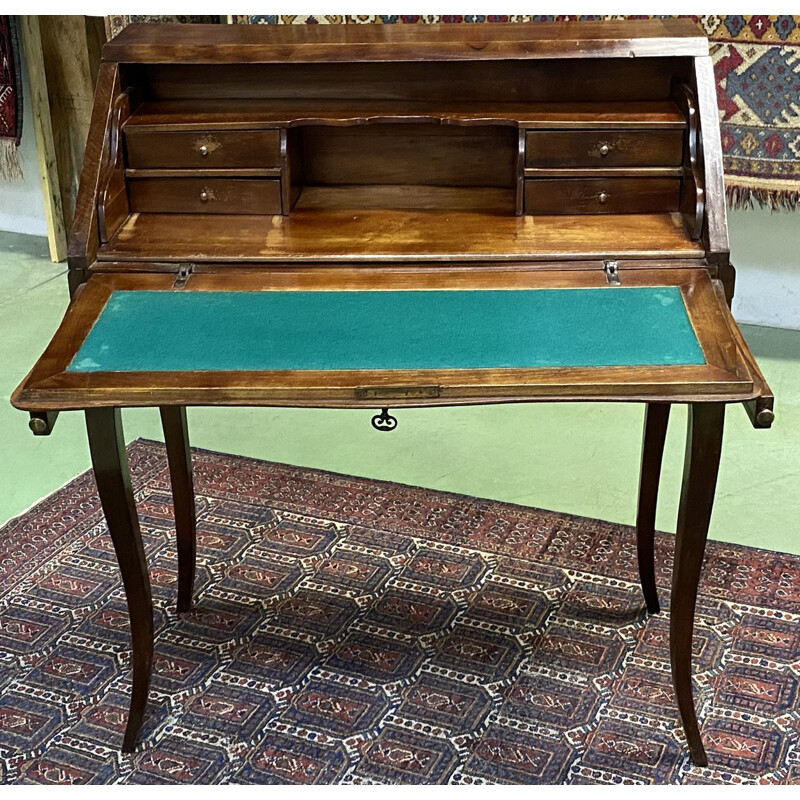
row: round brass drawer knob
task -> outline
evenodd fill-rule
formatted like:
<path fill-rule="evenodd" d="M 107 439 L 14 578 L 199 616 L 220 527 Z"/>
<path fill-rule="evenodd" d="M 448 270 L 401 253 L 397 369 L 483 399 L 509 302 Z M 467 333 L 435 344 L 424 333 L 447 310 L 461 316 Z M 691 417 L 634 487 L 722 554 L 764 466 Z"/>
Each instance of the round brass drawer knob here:
<path fill-rule="evenodd" d="M 202 202 L 207 202 L 209 199 L 209 194 L 207 190 L 201 190 L 199 197 Z"/>
<path fill-rule="evenodd" d="M 207 146 L 206 145 L 202 145 L 201 147 L 200 145 L 198 152 L 200 153 L 201 157 L 206 157 L 208 156 L 210 152 Z"/>
<path fill-rule="evenodd" d="M 600 192 L 598 196 L 598 200 L 600 204 L 604 204 L 608 202 L 609 196 L 606 192 Z"/>
<path fill-rule="evenodd" d="M 602 157 L 604 157 L 608 155 L 610 151 L 610 148 L 608 144 L 602 144 L 599 148 L 599 152 Z"/>

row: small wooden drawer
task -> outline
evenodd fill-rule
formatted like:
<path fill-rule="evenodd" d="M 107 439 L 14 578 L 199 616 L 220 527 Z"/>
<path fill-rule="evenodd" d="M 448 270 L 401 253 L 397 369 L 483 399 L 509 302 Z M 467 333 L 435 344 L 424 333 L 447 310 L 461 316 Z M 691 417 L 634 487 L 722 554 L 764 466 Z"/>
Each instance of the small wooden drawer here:
<path fill-rule="evenodd" d="M 281 213 L 281 202 L 280 179 L 216 178 L 148 178 L 128 180 L 131 212 L 168 213 L 238 214 L 272 215 Z"/>
<path fill-rule="evenodd" d="M 680 178 L 570 178 L 566 179 L 529 179 L 525 181 L 525 213 L 540 215 L 609 213 L 648 213 L 677 211 L 679 203 Z"/>
<path fill-rule="evenodd" d="M 278 130 L 194 131 L 138 131 L 134 125 L 125 129 L 128 166 L 132 168 L 267 168 L 280 166 L 280 134 Z"/>
<path fill-rule="evenodd" d="M 679 129 L 658 129 L 654 130 L 635 130 L 599 131 L 592 130 L 528 131 L 526 137 L 526 166 L 535 168 L 671 166 L 677 166 L 682 163 L 683 143 L 683 131 Z"/>

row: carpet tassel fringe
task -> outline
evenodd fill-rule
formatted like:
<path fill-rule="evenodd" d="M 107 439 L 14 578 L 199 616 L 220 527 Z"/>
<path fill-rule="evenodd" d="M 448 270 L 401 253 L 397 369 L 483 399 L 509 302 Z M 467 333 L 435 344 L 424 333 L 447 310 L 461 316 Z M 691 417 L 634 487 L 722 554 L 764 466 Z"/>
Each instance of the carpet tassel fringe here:
<path fill-rule="evenodd" d="M 775 211 L 796 211 L 800 203 L 800 191 L 791 190 L 756 189 L 748 187 L 727 185 L 726 190 L 726 195 L 729 207 L 735 210 L 743 210 L 752 209 L 757 206 Z"/>
<path fill-rule="evenodd" d="M 13 139 L 3 137 L 0 141 L 0 178 L 9 181 L 22 181 L 24 177 L 20 162 L 17 144 Z"/>

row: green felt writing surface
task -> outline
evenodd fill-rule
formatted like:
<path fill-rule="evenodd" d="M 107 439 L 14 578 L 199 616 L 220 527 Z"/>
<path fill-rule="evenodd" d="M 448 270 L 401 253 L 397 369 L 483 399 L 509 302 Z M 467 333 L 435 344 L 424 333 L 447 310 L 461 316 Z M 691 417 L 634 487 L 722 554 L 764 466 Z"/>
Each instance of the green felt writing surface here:
<path fill-rule="evenodd" d="M 123 371 L 324 370 L 579 367 L 658 365 L 697 365 L 706 363 L 677 287 L 606 287 L 586 289 L 412 291 L 266 291 L 262 292 L 114 291 L 68 369 L 72 372 Z"/>

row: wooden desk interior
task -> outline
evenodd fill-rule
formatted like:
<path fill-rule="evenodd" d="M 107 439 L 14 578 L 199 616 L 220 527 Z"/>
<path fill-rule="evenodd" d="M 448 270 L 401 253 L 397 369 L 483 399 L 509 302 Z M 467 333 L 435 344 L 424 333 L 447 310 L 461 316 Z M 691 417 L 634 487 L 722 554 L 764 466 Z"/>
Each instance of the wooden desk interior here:
<path fill-rule="evenodd" d="M 557 53 L 558 58 L 502 59 L 475 51 L 466 60 L 392 61 L 389 52 L 373 62 L 368 44 L 360 50 L 363 60 L 334 59 L 317 64 L 318 51 L 307 47 L 299 63 L 279 63 L 270 48 L 252 49 L 254 63 L 210 62 L 190 65 L 163 50 L 155 60 L 119 64 L 109 95 L 107 160 L 98 173 L 100 238 L 92 262 L 148 261 L 413 260 L 640 258 L 703 258 L 719 244 L 701 240 L 705 181 L 697 157 L 693 60 L 687 56 L 688 37 L 669 57 L 651 55 L 630 68 L 629 58 L 605 57 L 601 69 L 581 51 Z"/>
<path fill-rule="evenodd" d="M 370 207 L 373 202 L 380 202 L 387 186 L 374 190 L 307 190 L 289 217 L 157 214 L 131 214 L 110 242 L 99 249 L 97 270 L 105 270 L 105 262 L 135 261 L 172 262 L 231 262 L 412 261 L 559 260 L 618 258 L 682 259 L 703 257 L 702 246 L 687 239 L 678 214 L 595 216 L 518 217 L 497 212 L 497 204 L 486 209 L 403 208 L 401 200 L 416 204 L 410 193 L 392 191 L 393 209 Z M 488 203 L 495 199 L 481 190 L 479 202 Z M 435 192 L 426 193 L 433 203 Z M 470 196 L 460 193 L 462 202 Z"/>

